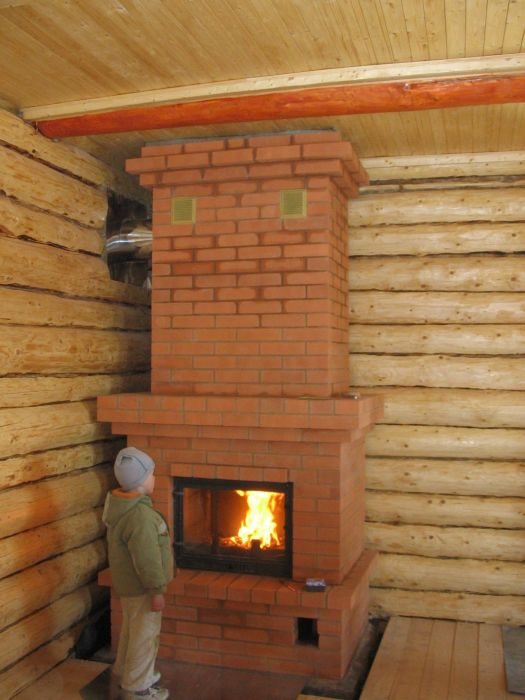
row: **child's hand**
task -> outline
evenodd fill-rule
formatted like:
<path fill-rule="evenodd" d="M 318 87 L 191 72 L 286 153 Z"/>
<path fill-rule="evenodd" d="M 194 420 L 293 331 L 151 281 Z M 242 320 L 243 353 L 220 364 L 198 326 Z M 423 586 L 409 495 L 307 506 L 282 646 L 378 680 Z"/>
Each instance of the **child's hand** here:
<path fill-rule="evenodd" d="M 163 610 L 165 606 L 165 602 L 164 595 L 162 594 L 156 594 L 152 596 L 151 605 L 151 610 L 154 611 L 161 611 Z"/>

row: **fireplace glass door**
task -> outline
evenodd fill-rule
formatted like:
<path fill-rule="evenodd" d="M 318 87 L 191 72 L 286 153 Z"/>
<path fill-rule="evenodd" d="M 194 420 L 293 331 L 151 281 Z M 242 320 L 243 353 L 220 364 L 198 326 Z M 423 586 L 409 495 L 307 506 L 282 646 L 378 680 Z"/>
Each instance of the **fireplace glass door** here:
<path fill-rule="evenodd" d="M 174 498 L 175 522 L 175 550 L 177 565 L 184 568 L 259 574 L 272 576 L 291 577 L 292 561 L 292 484 L 191 478 L 176 478 Z"/>

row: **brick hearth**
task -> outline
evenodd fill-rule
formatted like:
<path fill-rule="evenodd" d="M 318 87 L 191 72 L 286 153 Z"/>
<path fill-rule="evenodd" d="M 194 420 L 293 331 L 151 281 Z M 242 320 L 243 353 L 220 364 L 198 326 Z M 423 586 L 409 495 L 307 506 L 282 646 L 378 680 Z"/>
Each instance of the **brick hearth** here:
<path fill-rule="evenodd" d="M 150 452 L 156 462 L 157 484 L 154 503 L 173 524 L 173 477 L 191 477 L 293 483 L 293 574 L 290 580 L 234 573 L 181 570 L 169 590 L 160 654 L 177 660 L 239 668 L 339 677 L 343 676 L 367 621 L 369 572 L 374 556 L 364 549 L 364 439 L 382 409 L 379 397 L 348 395 L 348 308 L 347 203 L 366 177 L 350 145 L 333 131 L 183 142 L 145 146 L 141 157 L 127 162 L 153 196 L 152 393 L 99 397 L 99 419 L 113 423 L 113 433 L 128 435 L 128 443 Z M 301 191 L 307 210 L 289 217 L 281 209 L 281 192 Z M 303 591 L 304 580 L 310 577 L 324 578 L 329 584 L 325 592 Z M 181 221 L 172 213 L 180 201 L 190 208 L 192 219 Z M 118 600 L 112 599 L 112 625 L 116 639 L 120 620 Z M 100 581 L 110 584 L 107 571 Z"/>

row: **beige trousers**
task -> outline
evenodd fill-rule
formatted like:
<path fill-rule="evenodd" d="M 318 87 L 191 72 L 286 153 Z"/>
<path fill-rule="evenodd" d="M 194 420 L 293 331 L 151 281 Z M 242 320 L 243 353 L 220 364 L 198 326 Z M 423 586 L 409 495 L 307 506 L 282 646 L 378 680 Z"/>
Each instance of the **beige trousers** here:
<path fill-rule="evenodd" d="M 161 612 L 151 610 L 151 595 L 146 595 L 137 597 L 121 597 L 123 620 L 113 672 L 121 678 L 121 687 L 126 690 L 135 691 L 147 690 L 155 682 L 154 667 L 158 650 L 162 616 Z"/>

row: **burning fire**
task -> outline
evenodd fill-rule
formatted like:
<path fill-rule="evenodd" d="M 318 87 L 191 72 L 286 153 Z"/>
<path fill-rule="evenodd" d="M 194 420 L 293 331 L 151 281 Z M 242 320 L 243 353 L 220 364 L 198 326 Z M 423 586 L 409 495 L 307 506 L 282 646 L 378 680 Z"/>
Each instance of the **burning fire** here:
<path fill-rule="evenodd" d="M 237 490 L 236 493 L 246 499 L 247 511 L 245 518 L 236 536 L 230 538 L 230 543 L 246 548 L 250 548 L 254 544 L 258 543 L 259 548 L 264 549 L 281 546 L 281 540 L 277 532 L 277 523 L 274 516 L 277 508 L 282 502 L 284 495 L 280 493 L 263 491 L 247 491 Z"/>

